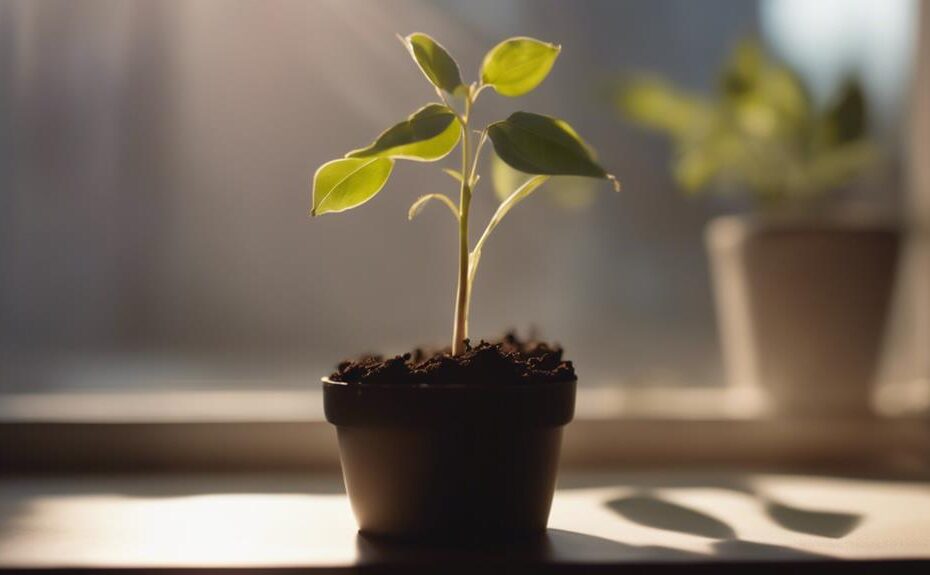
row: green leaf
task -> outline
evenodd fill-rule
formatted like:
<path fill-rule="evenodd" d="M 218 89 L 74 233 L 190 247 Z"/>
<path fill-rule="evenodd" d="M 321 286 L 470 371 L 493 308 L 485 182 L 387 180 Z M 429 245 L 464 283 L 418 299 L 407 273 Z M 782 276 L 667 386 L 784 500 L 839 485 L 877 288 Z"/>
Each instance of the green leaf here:
<path fill-rule="evenodd" d="M 597 186 L 596 181 L 586 177 L 574 176 L 559 176 L 551 178 L 546 188 L 546 196 L 561 208 L 572 210 L 580 210 L 589 207 L 595 200 L 597 193 Z M 500 201 L 506 200 L 514 190 L 520 187 L 533 176 L 514 169 L 501 160 L 497 155 L 493 154 L 491 160 L 491 181 L 495 194 Z"/>
<path fill-rule="evenodd" d="M 446 205 L 449 209 L 456 220 L 459 220 L 459 213 L 458 209 L 452 200 L 447 195 L 436 193 L 421 196 L 411 205 L 408 211 L 408 220 L 411 220 L 419 214 L 430 200 L 436 200 Z"/>
<path fill-rule="evenodd" d="M 511 209 L 528 196 L 548 180 L 550 176 L 538 175 L 530 178 L 508 196 L 498 207 L 469 256 L 469 267 L 468 271 L 469 285 L 473 284 L 475 275 L 481 256 L 483 247 L 492 233 Z"/>
<path fill-rule="evenodd" d="M 756 91 L 762 75 L 765 69 L 769 64 L 765 53 L 757 39 L 753 38 L 747 38 L 742 40 L 735 46 L 722 71 L 721 84 L 721 90 L 726 97 L 738 97 Z"/>
<path fill-rule="evenodd" d="M 394 162 L 386 158 L 368 158 L 364 159 L 344 158 L 331 161 L 321 166 L 316 172 L 313 179 L 313 207 L 310 214 L 314 216 L 344 211 L 358 206 L 368 201 L 381 190 L 391 174 Z"/>
<path fill-rule="evenodd" d="M 658 78 L 643 76 L 626 83 L 619 93 L 618 104 L 622 112 L 630 119 L 644 126 L 665 132 L 678 139 L 684 139 L 705 133 L 717 119 L 717 110 L 713 104 L 699 97 L 686 92 Z"/>
<path fill-rule="evenodd" d="M 522 172 L 511 167 L 499 158 L 498 154 L 492 154 L 490 170 L 491 183 L 496 197 L 501 202 L 507 199 L 513 191 L 523 185 L 532 175 Z"/>
<path fill-rule="evenodd" d="M 829 104 L 822 117 L 818 119 L 815 136 L 818 147 L 825 149 L 850 143 L 866 138 L 868 129 L 868 116 L 865 99 L 865 95 L 859 82 L 853 79 L 848 79 L 843 84 L 839 92 Z"/>
<path fill-rule="evenodd" d="M 496 152 L 501 159 L 515 169 L 530 174 L 557 175 L 572 175 L 610 179 L 614 184 L 615 189 L 619 189 L 616 179 L 605 171 L 596 161 L 592 150 L 566 122 L 555 118 L 526 112 L 516 112 L 506 120 L 491 124 L 487 130 Z"/>
<path fill-rule="evenodd" d="M 447 155 L 457 144 L 461 135 L 460 124 L 455 114 L 446 106 L 439 104 L 429 104 L 381 134 L 370 146 L 349 152 L 345 157 L 354 158 L 379 157 L 423 161 L 435 161 Z"/>
<path fill-rule="evenodd" d="M 458 65 L 446 49 L 428 35 L 421 33 L 413 33 L 405 38 L 401 38 L 421 70 L 430 82 L 436 87 L 449 93 L 454 94 L 461 90 L 465 89 Z"/>
<path fill-rule="evenodd" d="M 798 74 L 786 66 L 772 59 L 756 39 L 747 39 L 737 45 L 722 73 L 721 88 L 721 102 L 723 109 L 736 123 L 734 127 L 745 132 L 751 137 L 772 137 L 783 134 L 796 134 L 804 131 L 804 124 L 809 121 L 811 112 L 810 98 Z"/>
<path fill-rule="evenodd" d="M 673 173 L 679 185 L 688 193 L 695 193 L 723 180 L 732 179 L 746 170 L 742 167 L 748 162 L 748 157 L 740 139 L 730 137 L 726 134 L 719 134 L 718 137 L 707 137 L 701 140 L 700 145 L 685 146 L 679 153 L 673 165 Z"/>
<path fill-rule="evenodd" d="M 481 68 L 481 80 L 483 84 L 492 86 L 501 95 L 512 97 L 523 95 L 534 89 L 546 78 L 561 50 L 560 46 L 525 37 L 515 37 L 502 42 L 489 51 L 483 61 Z"/>
<path fill-rule="evenodd" d="M 833 189 L 848 183 L 868 168 L 875 165 L 880 158 L 879 151 L 872 142 L 866 139 L 861 139 L 852 143 L 843 145 L 815 155 L 804 174 L 806 187 L 815 193 L 819 191 Z"/>
<path fill-rule="evenodd" d="M 463 181 L 463 175 L 457 170 L 449 168 L 443 168 L 443 172 L 445 173 L 460 183 Z"/>

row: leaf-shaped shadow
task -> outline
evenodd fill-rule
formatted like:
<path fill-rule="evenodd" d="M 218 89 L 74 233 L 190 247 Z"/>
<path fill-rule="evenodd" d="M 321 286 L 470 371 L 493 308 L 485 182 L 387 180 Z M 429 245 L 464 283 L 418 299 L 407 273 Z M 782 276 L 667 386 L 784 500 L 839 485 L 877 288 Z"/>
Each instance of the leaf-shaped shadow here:
<path fill-rule="evenodd" d="M 607 502 L 606 506 L 626 519 L 644 526 L 722 540 L 736 538 L 736 532 L 726 523 L 705 513 L 648 495 L 633 495 L 633 496 L 615 499 Z"/>
<path fill-rule="evenodd" d="M 783 528 L 800 533 L 831 538 L 842 538 L 854 530 L 860 523 L 862 519 L 860 515 L 850 513 L 818 511 L 793 507 L 780 502 L 768 499 L 765 504 L 765 509 L 768 516 Z"/>

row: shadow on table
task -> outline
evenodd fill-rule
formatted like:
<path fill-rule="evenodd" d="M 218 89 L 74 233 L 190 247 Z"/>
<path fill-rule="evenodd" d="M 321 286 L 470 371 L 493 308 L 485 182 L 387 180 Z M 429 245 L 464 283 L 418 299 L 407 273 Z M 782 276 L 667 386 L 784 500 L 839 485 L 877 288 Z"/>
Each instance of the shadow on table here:
<path fill-rule="evenodd" d="M 630 520 L 653 527 L 719 539 L 736 538 L 730 527 L 713 517 L 664 500 L 652 494 L 653 489 L 664 488 L 713 488 L 730 490 L 753 497 L 760 503 L 766 516 L 782 528 L 801 534 L 837 539 L 845 537 L 857 528 L 863 519 L 859 514 L 823 510 L 789 505 L 770 496 L 744 478 L 729 476 L 724 477 L 706 476 L 687 479 L 677 478 L 671 482 L 652 477 L 644 477 L 639 483 L 633 478 L 626 478 L 621 484 L 613 483 L 616 487 L 639 487 L 641 492 L 629 497 L 620 498 L 607 502 L 607 507 Z"/>
<path fill-rule="evenodd" d="M 857 514 L 804 509 L 779 502 L 772 499 L 757 495 L 763 501 L 766 513 L 771 519 L 784 528 L 800 533 L 831 538 L 842 538 L 849 534 L 861 523 L 862 517 Z"/>
<path fill-rule="evenodd" d="M 708 514 L 644 493 L 611 500 L 605 503 L 608 508 L 629 521 L 652 528 L 700 536 L 713 539 L 726 540 L 736 539 L 737 535 L 730 525 Z"/>
<path fill-rule="evenodd" d="M 390 542 L 360 534 L 356 537 L 359 564 L 371 566 L 390 565 L 395 567 L 399 565 L 421 566 L 442 564 L 468 570 L 469 566 L 493 564 L 508 568 L 508 573 L 513 572 L 510 568 L 514 566 L 527 567 L 546 565 L 577 565 L 581 566 L 612 563 L 635 564 L 639 563 L 686 562 L 706 560 L 708 556 L 661 546 L 638 546 L 580 533 L 550 528 L 545 534 L 533 539 L 515 542 L 487 543 L 478 544 L 459 541 L 446 544 L 435 543 L 427 544 Z"/>
<path fill-rule="evenodd" d="M 532 541 L 492 545 L 433 545 L 401 544 L 357 535 L 356 572 L 364 573 L 443 574 L 504 573 L 508 575 L 550 573 L 570 573 L 574 575 L 612 573 L 647 573 L 651 575 L 760 575 L 854 573 L 872 574 L 885 572 L 922 574 L 926 572 L 926 563 L 919 561 L 862 561 L 854 563 L 833 560 L 829 557 L 782 547 L 737 540 L 721 540 L 714 544 L 712 554 L 693 553 L 660 546 L 637 546 L 575 532 L 551 529 L 545 535 Z"/>
<path fill-rule="evenodd" d="M 699 536 L 717 540 L 713 545 L 714 553 L 716 557 L 744 560 L 756 559 L 773 560 L 784 559 L 807 560 L 828 559 L 829 556 L 808 552 L 785 546 L 757 543 L 738 539 L 737 533 L 729 524 L 704 512 L 676 503 L 668 501 L 644 491 L 637 494 L 608 501 L 605 505 L 610 509 L 627 520 L 647 527 Z M 815 512 L 805 512 L 787 518 L 791 522 L 801 522 L 815 520 L 813 525 L 821 528 L 836 528 L 825 519 L 817 516 L 811 517 Z M 796 530 L 804 529 L 810 533 L 811 524 L 803 522 Z M 780 509 L 778 513 L 786 513 Z"/>

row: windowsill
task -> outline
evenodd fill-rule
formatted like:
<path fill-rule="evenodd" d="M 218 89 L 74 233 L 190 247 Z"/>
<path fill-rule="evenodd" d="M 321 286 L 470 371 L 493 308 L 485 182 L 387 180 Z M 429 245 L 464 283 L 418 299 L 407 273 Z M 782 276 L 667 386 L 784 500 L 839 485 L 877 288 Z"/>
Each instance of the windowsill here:
<path fill-rule="evenodd" d="M 59 471 L 86 470 L 115 471 L 177 470 L 338 469 L 338 453 L 332 427 L 324 421 L 320 389 L 301 390 L 247 391 L 82 392 L 78 393 L 8 394 L 0 397 L 0 448 L 10 469 Z M 562 465 L 571 468 L 685 466 L 733 466 L 759 468 L 890 468 L 926 471 L 930 442 L 930 427 L 924 418 L 885 417 L 846 421 L 815 420 L 788 421 L 767 417 L 759 397 L 745 391 L 720 388 L 579 388 L 575 421 L 566 428 Z"/>
<path fill-rule="evenodd" d="M 322 388 L 317 385 L 308 385 L 303 389 L 254 385 L 249 388 L 216 390 L 192 389 L 147 389 L 124 391 L 107 390 L 57 391 L 34 393 L 0 393 L 0 422 L 133 424 L 268 422 L 283 423 L 312 423 L 325 421 L 322 402 Z M 753 421 L 770 419 L 764 395 L 751 388 L 711 387 L 654 387 L 592 386 L 579 386 L 575 414 L 575 421 L 655 420 L 666 421 Z M 927 418 L 927 412 L 924 408 L 927 382 L 914 382 L 913 389 L 900 386 L 894 395 L 879 396 L 876 408 L 880 417 L 891 419 Z"/>
<path fill-rule="evenodd" d="M 242 422 L 311 423 L 324 421 L 321 389 L 316 387 L 304 390 L 225 390 L 99 391 L 0 394 L 0 422 L 89 423 L 125 424 L 138 423 L 179 423 Z M 763 400 L 750 390 L 735 390 L 723 388 L 630 388 L 594 386 L 579 388 L 576 406 L 576 421 L 625 419 L 662 420 L 754 420 L 765 416 Z"/>

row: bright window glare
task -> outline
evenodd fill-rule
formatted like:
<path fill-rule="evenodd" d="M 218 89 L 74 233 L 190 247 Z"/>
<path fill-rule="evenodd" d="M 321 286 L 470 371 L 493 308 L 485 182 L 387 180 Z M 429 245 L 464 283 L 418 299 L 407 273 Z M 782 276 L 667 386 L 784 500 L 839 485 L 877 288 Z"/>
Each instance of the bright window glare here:
<path fill-rule="evenodd" d="M 821 102 L 830 97 L 834 88 L 846 76 L 852 74 L 860 76 L 873 103 L 881 126 L 893 121 L 907 87 L 907 79 L 911 70 L 918 4 L 913 0 L 764 0 L 760 5 L 761 28 L 776 52 L 802 73 L 811 87 L 814 97 Z"/>

